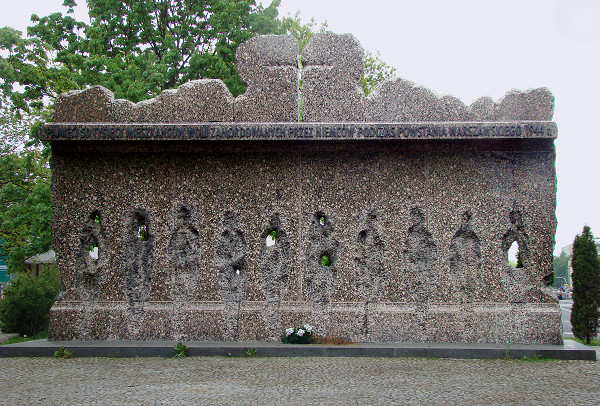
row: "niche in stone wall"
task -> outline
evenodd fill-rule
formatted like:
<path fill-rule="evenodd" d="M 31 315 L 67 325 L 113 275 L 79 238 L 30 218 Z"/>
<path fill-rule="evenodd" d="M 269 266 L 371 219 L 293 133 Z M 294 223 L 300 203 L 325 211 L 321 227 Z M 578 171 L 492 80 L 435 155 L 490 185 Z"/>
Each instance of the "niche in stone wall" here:
<path fill-rule="evenodd" d="M 195 290 L 198 283 L 199 273 L 199 263 L 201 252 L 200 233 L 192 223 L 191 212 L 187 206 L 181 205 L 175 215 L 175 229 L 172 235 L 169 243 L 168 252 L 170 258 L 169 262 L 172 267 L 170 274 L 171 292 L 172 299 L 176 301 L 190 301 L 196 298 Z"/>
<path fill-rule="evenodd" d="M 530 291 L 536 287 L 531 277 L 528 266 L 529 262 L 529 251 L 528 246 L 529 238 L 524 229 L 521 211 L 514 210 L 509 213 L 509 220 L 510 224 L 508 230 L 504 235 L 502 239 L 503 261 L 501 268 L 501 277 L 509 302 L 527 302 L 530 295 Z M 518 246 L 517 248 L 523 267 L 512 267 L 509 263 L 508 255 L 510 250 L 515 242 Z"/>
<path fill-rule="evenodd" d="M 142 209 L 136 209 L 130 213 L 126 231 L 125 246 L 125 260 L 126 288 L 127 298 L 130 303 L 137 302 L 143 302 L 149 300 L 151 281 L 151 274 L 153 266 L 153 254 L 152 245 L 153 239 L 150 221 L 150 216 L 148 212 Z"/>
<path fill-rule="evenodd" d="M 485 282 L 481 280 L 481 270 L 482 264 L 480 242 L 479 238 L 472 228 L 471 223 L 471 215 L 470 211 L 466 211 L 463 215 L 461 224 L 451 241 L 449 252 L 449 264 L 453 295 L 460 300 L 461 303 L 469 303 L 475 301 L 478 295 L 481 291 L 481 284 Z"/>
<path fill-rule="evenodd" d="M 357 249 L 354 259 L 355 271 L 354 277 L 356 286 L 357 298 L 359 301 L 370 302 L 378 302 L 383 299 L 386 291 L 385 256 L 385 245 L 377 227 L 378 219 L 376 212 L 365 212 L 358 221 L 361 226 L 356 239 Z"/>
<path fill-rule="evenodd" d="M 305 273 L 303 283 L 303 289 L 308 299 L 316 303 L 324 304 L 330 302 L 332 298 L 334 290 L 337 284 L 337 274 L 336 265 L 338 250 L 338 243 L 334 236 L 334 228 L 329 218 L 322 212 L 318 212 L 311 216 L 309 223 L 308 240 L 306 255 Z"/>
<path fill-rule="evenodd" d="M 408 230 L 408 235 L 404 245 L 403 253 L 405 260 L 405 271 L 403 277 L 403 284 L 408 291 L 408 295 L 414 301 L 421 304 L 430 301 L 433 297 L 437 280 L 436 276 L 438 249 L 431 235 L 426 226 L 426 217 L 422 210 L 417 207 L 413 207 L 410 212 L 410 219 L 411 225 Z"/>
<path fill-rule="evenodd" d="M 508 264 L 513 268 L 521 268 L 524 266 L 522 260 L 522 256 L 520 252 L 520 248 L 518 242 L 515 240 L 511 245 L 508 251 Z"/>
<path fill-rule="evenodd" d="M 80 240 L 79 261 L 81 268 L 79 275 L 80 296 L 84 300 L 92 300 L 97 298 L 100 283 L 103 276 L 102 270 L 107 261 L 105 253 L 106 243 L 102 214 L 99 210 L 95 210 L 88 215 L 82 228 L 80 235 Z"/>

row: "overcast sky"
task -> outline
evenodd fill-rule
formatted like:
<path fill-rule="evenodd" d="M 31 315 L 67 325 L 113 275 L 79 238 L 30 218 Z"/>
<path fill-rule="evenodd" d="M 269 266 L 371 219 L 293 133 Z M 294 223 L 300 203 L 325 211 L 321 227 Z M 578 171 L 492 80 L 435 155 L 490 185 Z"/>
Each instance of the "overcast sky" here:
<path fill-rule="evenodd" d="M 395 67 L 397 75 L 442 94 L 454 95 L 468 104 L 482 96 L 490 96 L 497 101 L 509 90 L 548 87 L 556 97 L 554 120 L 558 126 L 560 139 L 556 140 L 558 188 L 556 251 L 572 242 L 575 235 L 587 224 L 600 237 L 600 213 L 599 209 L 600 185 L 600 130 L 594 119 L 600 115 L 600 0 L 394 0 L 374 0 L 359 2 L 344 0 L 282 0 L 280 15 L 294 14 L 299 9 L 305 22 L 314 16 L 318 22 L 327 21 L 332 32 L 354 34 L 366 50 L 379 51 L 383 60 Z M 4 4 L 0 19 L 0 25 L 25 30 L 31 14 L 45 15 L 62 9 L 62 0 L 21 0 Z M 82 9 L 78 14 L 81 18 L 88 17 Z"/>

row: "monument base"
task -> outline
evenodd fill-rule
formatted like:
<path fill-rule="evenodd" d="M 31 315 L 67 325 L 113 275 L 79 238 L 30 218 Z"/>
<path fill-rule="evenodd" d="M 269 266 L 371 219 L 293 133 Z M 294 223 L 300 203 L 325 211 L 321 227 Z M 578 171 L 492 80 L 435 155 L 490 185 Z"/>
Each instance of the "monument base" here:
<path fill-rule="evenodd" d="M 460 343 L 485 343 L 562 344 L 561 312 L 558 304 L 496 303 L 443 304 L 339 302 L 320 305 L 307 302 L 283 302 L 279 305 L 253 301 L 243 301 L 237 305 L 227 305 L 223 302 L 146 302 L 142 303 L 112 302 L 95 302 L 91 307 L 89 302 L 73 301 L 59 301 L 52 307 L 49 336 L 50 340 L 143 340 L 230 341 L 277 341 L 288 327 L 298 327 L 307 323 L 313 326 L 318 336 L 341 336 L 353 342 Z"/>

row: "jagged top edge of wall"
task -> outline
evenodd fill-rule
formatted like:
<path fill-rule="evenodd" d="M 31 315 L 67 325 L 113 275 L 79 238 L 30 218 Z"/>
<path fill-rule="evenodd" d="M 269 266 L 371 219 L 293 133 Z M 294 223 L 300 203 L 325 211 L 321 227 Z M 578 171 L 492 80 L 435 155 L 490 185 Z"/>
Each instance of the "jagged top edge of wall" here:
<path fill-rule="evenodd" d="M 56 99 L 53 123 L 154 123 L 267 122 L 272 123 L 297 122 L 301 116 L 303 122 L 408 122 L 486 122 L 551 121 L 554 110 L 554 96 L 546 87 L 524 91 L 512 90 L 496 103 L 489 97 L 482 97 L 468 106 L 454 96 L 438 96 L 435 92 L 400 78 L 389 79 L 381 83 L 369 97 L 364 96 L 360 82 L 363 72 L 364 50 L 356 38 L 350 34 L 327 33 L 314 34 L 300 56 L 297 39 L 283 35 L 257 36 L 240 45 L 236 55 L 237 68 L 247 87 L 246 93 L 234 99 L 222 81 L 214 79 L 201 79 L 188 82 L 176 89 L 164 91 L 153 99 L 135 103 L 122 99 L 116 99 L 111 91 L 101 86 L 63 93 Z M 300 92 L 298 59 L 301 55 L 303 66 Z"/>

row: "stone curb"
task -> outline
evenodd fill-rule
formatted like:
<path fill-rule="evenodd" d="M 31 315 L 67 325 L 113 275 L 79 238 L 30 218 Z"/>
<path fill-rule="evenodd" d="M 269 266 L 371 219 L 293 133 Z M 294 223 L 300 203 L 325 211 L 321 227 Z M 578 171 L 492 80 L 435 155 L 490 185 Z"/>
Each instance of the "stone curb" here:
<path fill-rule="evenodd" d="M 566 340 L 564 345 L 530 345 L 516 344 L 512 345 L 492 344 L 432 344 L 382 343 L 363 343 L 347 345 L 294 345 L 278 343 L 252 342 L 182 342 L 188 347 L 187 356 L 223 356 L 244 357 L 249 349 L 255 349 L 258 357 L 384 357 L 388 358 L 409 357 L 468 359 L 502 359 L 506 358 L 517 359 L 537 356 L 543 358 L 565 360 L 596 360 L 596 350 L 571 340 Z M 170 357 L 174 355 L 173 347 L 177 342 L 170 341 L 59 341 L 37 340 L 28 342 L 0 346 L 0 357 L 51 357 L 61 346 L 72 352 L 75 357 Z"/>

